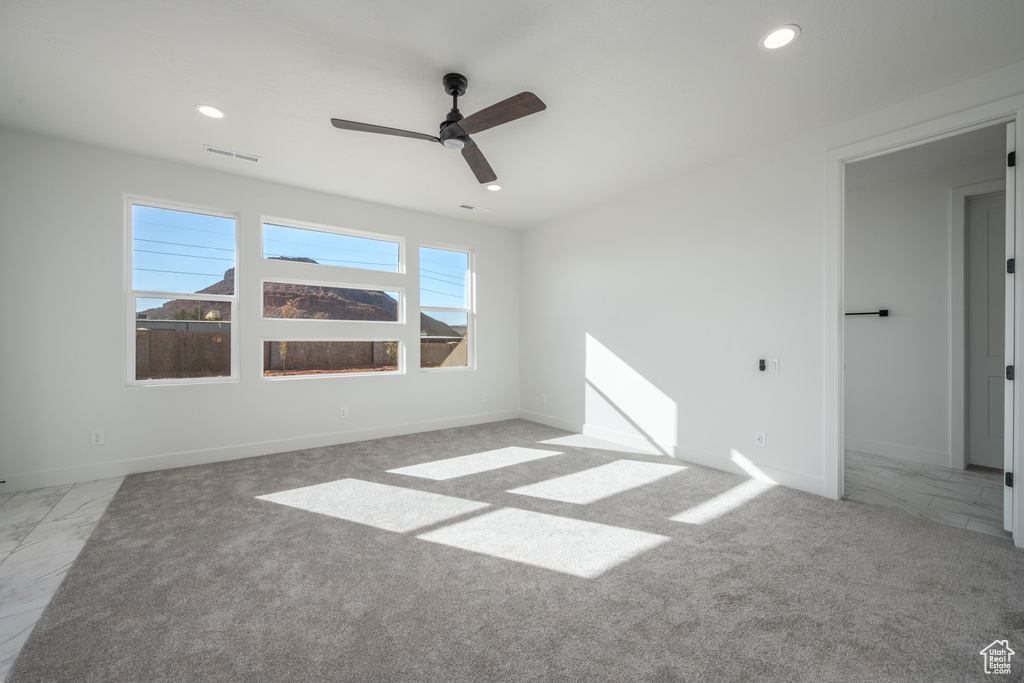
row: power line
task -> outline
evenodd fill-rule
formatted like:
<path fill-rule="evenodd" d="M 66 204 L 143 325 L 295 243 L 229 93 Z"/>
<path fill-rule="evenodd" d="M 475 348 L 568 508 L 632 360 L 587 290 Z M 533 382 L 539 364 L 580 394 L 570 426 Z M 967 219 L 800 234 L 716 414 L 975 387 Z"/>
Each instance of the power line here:
<path fill-rule="evenodd" d="M 264 243 L 273 243 L 288 244 L 307 247 L 314 249 L 325 249 L 363 253 L 380 254 L 379 250 L 358 249 L 349 247 L 336 247 L 312 244 L 305 242 L 297 242 L 286 240 L 268 238 L 264 237 Z M 356 240 L 366 240 L 394 245 L 397 251 L 398 243 L 389 242 L 382 240 L 372 240 L 369 238 L 362 238 L 344 235 L 334 235 L 330 233 L 317 233 L 332 236 Z M 285 228 L 291 230 L 303 230 L 299 228 Z M 306 232 L 317 232 L 311 230 Z M 272 224 L 265 224 L 266 227 Z M 273 226 L 276 227 L 285 227 L 283 226 Z"/>
<path fill-rule="evenodd" d="M 227 261 L 228 262 L 234 263 L 234 259 L 230 259 L 219 257 L 192 255 L 174 253 L 149 250 L 134 249 L 134 253 L 145 253 L 190 258 L 197 258 L 211 260 Z"/>
<path fill-rule="evenodd" d="M 450 284 L 454 286 L 458 286 L 464 288 L 464 283 L 454 283 L 443 280 L 425 275 L 421 275 L 421 279 L 425 279 L 432 280 L 440 282 L 444 284 Z"/>
<path fill-rule="evenodd" d="M 422 274 L 423 273 L 432 273 L 436 275 L 440 275 L 442 277 L 449 278 L 457 281 L 449 284 L 455 284 L 464 285 L 466 278 L 463 277 L 453 276 L 424 269 L 421 270 L 421 276 L 430 279 L 438 279 L 436 278 L 431 278 L 428 276 Z"/>
<path fill-rule="evenodd" d="M 320 261 L 327 261 L 335 263 L 346 264 L 374 265 L 387 266 L 394 266 L 394 264 L 387 263 L 365 262 L 346 260 L 339 260 L 335 259 L 321 258 Z M 273 257 L 288 259 L 298 258 L 282 254 L 269 254 L 264 251 L 264 258 Z"/>
<path fill-rule="evenodd" d="M 177 246 L 187 247 L 201 249 L 207 249 L 234 252 L 235 248 L 225 248 L 201 245 L 187 244 L 163 241 L 140 238 L 134 237 L 133 240 L 138 241 Z"/>
<path fill-rule="evenodd" d="M 452 294 L 423 288 L 422 287 L 420 291 L 428 292 L 459 299 L 465 301 L 465 298 L 462 296 Z"/>
<path fill-rule="evenodd" d="M 133 224 L 143 224 L 169 228 L 180 230 L 184 230 L 212 234 L 222 237 L 227 237 L 234 238 L 234 228 L 230 234 L 221 232 L 214 231 L 169 224 L 160 223 L 151 221 L 137 220 L 133 220 Z M 227 221 L 232 219 L 223 219 Z"/>
<path fill-rule="evenodd" d="M 199 276 L 222 277 L 220 274 L 198 273 L 175 271 L 141 268 L 133 268 L 133 270 L 138 271 L 165 273 L 173 274 L 192 275 Z"/>

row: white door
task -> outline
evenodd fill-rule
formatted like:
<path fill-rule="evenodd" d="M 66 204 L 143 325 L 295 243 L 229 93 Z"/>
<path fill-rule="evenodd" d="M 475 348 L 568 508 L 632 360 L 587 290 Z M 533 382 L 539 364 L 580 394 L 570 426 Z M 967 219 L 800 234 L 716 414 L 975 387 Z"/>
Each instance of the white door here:
<path fill-rule="evenodd" d="M 1004 434 L 1005 334 L 1005 266 L 1006 260 L 1005 193 L 969 198 L 967 210 L 966 246 L 967 382 L 967 463 L 999 469 L 1004 468 Z"/>

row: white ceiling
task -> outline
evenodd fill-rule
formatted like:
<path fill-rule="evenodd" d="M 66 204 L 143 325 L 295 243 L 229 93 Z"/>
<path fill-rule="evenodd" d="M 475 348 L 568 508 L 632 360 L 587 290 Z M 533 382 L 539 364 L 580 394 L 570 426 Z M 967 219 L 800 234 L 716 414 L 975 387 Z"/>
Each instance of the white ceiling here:
<path fill-rule="evenodd" d="M 474 0 L 288 0 L 1 0 L 0 15 L 0 124 L 376 202 L 522 229 L 690 169 L 780 141 L 1023 60 L 1024 1 L 1018 0 L 630 0 L 525 0 L 503 3 Z M 549 107 L 545 111 L 474 136 L 505 188 L 495 194 L 478 185 L 459 154 L 432 143 L 333 129 L 328 120 L 335 117 L 434 134 L 451 105 L 440 79 L 448 71 L 462 72 L 470 81 L 459 107 L 465 115 L 524 90 L 535 92 Z M 770 27 L 797 22 L 804 32 L 795 45 L 773 54 L 758 50 L 756 42 Z M 203 143 L 263 157 L 258 165 L 204 153 Z M 220 106 L 228 116 L 217 122 L 194 112 L 199 102 Z M 457 207 L 461 202 L 487 207 L 491 213 L 469 213 Z"/>

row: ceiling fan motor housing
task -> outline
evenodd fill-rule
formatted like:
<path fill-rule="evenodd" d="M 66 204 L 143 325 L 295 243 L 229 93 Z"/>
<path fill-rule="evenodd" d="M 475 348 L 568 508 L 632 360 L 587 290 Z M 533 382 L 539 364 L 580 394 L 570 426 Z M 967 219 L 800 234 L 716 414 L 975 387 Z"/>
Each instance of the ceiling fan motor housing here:
<path fill-rule="evenodd" d="M 468 81 L 463 75 L 456 73 L 449 73 L 443 77 L 443 83 L 446 93 L 455 97 L 463 95 L 467 89 Z"/>

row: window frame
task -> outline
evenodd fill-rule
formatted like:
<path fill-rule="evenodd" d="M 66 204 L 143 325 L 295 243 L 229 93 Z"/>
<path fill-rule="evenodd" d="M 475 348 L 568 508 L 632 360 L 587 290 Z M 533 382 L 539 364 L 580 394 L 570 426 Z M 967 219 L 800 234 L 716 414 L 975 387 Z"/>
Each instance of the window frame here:
<path fill-rule="evenodd" d="M 294 321 L 343 324 L 366 324 L 401 325 L 406 322 L 406 305 L 407 295 L 404 287 L 384 285 L 373 285 L 331 282 L 322 280 L 282 277 L 277 277 L 270 275 L 266 275 L 261 278 L 259 291 L 261 319 L 265 321 Z M 264 312 L 263 298 L 265 285 L 269 282 L 276 283 L 342 289 L 351 289 L 369 291 L 394 292 L 398 294 L 399 298 L 397 302 L 398 320 L 394 321 L 376 320 L 347 320 L 316 318 L 279 318 L 267 317 Z M 300 340 L 284 340 L 288 341 L 302 341 Z"/>
<path fill-rule="evenodd" d="M 284 263 L 302 263 L 282 259 L 266 258 L 265 253 L 266 228 L 268 224 L 280 227 L 314 231 L 348 237 L 395 243 L 398 245 L 398 263 L 396 271 L 381 270 L 351 266 L 334 265 L 325 263 L 307 264 L 301 264 L 308 266 L 318 266 L 339 269 L 357 271 L 363 273 L 377 273 L 394 276 L 406 274 L 406 240 L 399 236 L 345 228 L 266 215 L 261 215 L 260 220 L 260 228 L 259 245 L 261 261 L 267 262 L 280 261 Z"/>
<path fill-rule="evenodd" d="M 391 338 L 384 338 L 379 335 L 368 337 L 319 337 L 278 335 L 272 336 L 264 335 L 260 340 L 260 380 L 268 382 L 317 379 L 334 379 L 348 377 L 379 376 L 394 376 L 407 374 L 406 344 L 399 334 Z M 316 342 L 389 342 L 397 340 L 398 346 L 397 356 L 398 366 L 397 371 L 379 372 L 327 372 L 321 373 L 278 376 L 266 376 L 263 361 L 263 348 L 266 343 Z"/>
<path fill-rule="evenodd" d="M 135 195 L 125 195 L 126 214 L 125 221 L 125 258 L 126 270 L 125 304 L 127 316 L 126 386 L 169 386 L 239 382 L 239 358 L 240 342 L 238 314 L 238 295 L 240 288 L 240 217 L 238 213 L 221 209 L 168 201 Z M 234 294 L 226 295 L 134 289 L 133 259 L 134 249 L 134 206 L 160 209 L 228 219 L 234 221 Z M 137 351 L 136 347 L 137 323 L 136 301 L 141 298 L 229 302 L 231 307 L 230 334 L 230 352 L 231 372 L 230 376 L 212 377 L 149 379 L 138 379 L 136 375 Z"/>
<path fill-rule="evenodd" d="M 467 341 L 467 364 L 463 366 L 427 368 L 421 366 L 419 370 L 426 373 L 471 371 L 477 369 L 476 348 L 476 255 L 474 249 L 456 245 L 432 242 L 422 242 L 418 244 L 417 255 L 418 270 L 416 286 L 419 297 L 419 312 L 443 312 L 466 313 L 467 317 L 466 337 Z M 423 306 L 422 301 L 422 275 L 423 271 L 422 252 L 424 248 L 467 254 L 466 308 L 455 307 Z M 425 338 L 417 331 L 418 340 Z M 419 328 L 419 315 L 415 320 Z"/>

